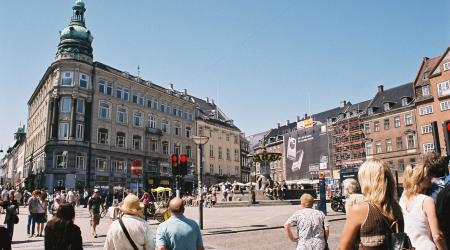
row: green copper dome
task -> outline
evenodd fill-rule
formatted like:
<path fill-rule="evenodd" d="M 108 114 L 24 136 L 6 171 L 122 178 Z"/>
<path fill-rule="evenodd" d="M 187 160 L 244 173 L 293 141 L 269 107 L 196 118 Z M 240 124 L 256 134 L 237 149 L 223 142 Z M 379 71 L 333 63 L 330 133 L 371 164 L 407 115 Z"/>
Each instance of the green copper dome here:
<path fill-rule="evenodd" d="M 85 7 L 85 3 L 81 0 L 76 0 L 75 4 L 73 5 L 76 6 L 84 8 Z"/>
<path fill-rule="evenodd" d="M 61 41 L 67 39 L 71 39 L 82 40 L 91 43 L 93 39 L 93 38 L 89 30 L 85 27 L 77 25 L 70 25 L 62 30 L 61 32 L 60 30 L 60 37 Z"/>

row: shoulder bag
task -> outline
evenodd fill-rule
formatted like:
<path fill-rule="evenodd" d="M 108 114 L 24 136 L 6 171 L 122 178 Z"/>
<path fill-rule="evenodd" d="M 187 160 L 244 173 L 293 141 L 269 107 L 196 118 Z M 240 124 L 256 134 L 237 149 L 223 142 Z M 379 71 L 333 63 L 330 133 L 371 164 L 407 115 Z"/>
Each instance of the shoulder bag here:
<path fill-rule="evenodd" d="M 138 250 L 137 246 L 136 245 L 129 234 L 122 220 L 122 218 L 120 218 L 119 221 L 119 223 L 125 235 L 129 241 L 132 246 L 134 250 Z"/>

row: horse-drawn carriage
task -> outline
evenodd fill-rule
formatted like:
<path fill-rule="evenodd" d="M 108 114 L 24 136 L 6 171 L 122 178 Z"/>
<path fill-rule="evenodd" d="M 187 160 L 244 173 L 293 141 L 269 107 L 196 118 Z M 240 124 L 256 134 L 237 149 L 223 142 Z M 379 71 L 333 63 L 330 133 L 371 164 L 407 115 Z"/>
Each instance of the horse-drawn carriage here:
<path fill-rule="evenodd" d="M 168 208 L 171 195 L 171 190 L 170 188 L 158 187 L 159 188 L 151 189 L 151 194 L 153 198 L 153 200 L 148 208 L 147 212 L 150 218 L 152 218 L 156 220 L 161 223 L 165 221 L 170 218 L 171 214 Z"/>

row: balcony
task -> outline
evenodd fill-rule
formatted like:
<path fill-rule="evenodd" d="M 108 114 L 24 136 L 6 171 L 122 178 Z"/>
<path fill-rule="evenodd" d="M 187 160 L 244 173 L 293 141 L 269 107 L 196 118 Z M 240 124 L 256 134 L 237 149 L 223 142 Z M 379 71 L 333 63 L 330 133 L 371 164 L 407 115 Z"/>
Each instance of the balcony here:
<path fill-rule="evenodd" d="M 157 135 L 158 136 L 162 136 L 163 134 L 162 130 L 158 128 L 147 127 L 146 129 L 146 133 L 149 134 Z"/>
<path fill-rule="evenodd" d="M 440 100 L 445 99 L 450 97 L 450 89 L 445 89 L 447 90 L 442 90 L 438 91 L 438 99 Z"/>

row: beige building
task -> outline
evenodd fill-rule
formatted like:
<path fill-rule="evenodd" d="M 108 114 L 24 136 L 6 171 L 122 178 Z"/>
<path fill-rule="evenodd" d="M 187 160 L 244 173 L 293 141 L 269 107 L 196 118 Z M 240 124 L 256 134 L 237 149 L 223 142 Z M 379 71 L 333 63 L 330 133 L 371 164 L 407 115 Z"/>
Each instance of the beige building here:
<path fill-rule="evenodd" d="M 196 103 L 186 90 L 176 91 L 171 84 L 167 89 L 133 75 L 98 62 L 93 62 L 92 43 L 93 37 L 86 27 L 84 18 L 85 6 L 82 1 L 77 1 L 73 7 L 73 14 L 69 26 L 60 31 L 60 42 L 55 60 L 45 73 L 29 101 L 28 129 L 29 135 L 26 146 L 25 161 L 33 171 L 27 177 L 32 178 L 35 185 L 39 187 L 47 187 L 51 190 L 55 187 L 75 188 L 90 187 L 109 189 L 116 187 L 136 188 L 136 183 L 147 188 L 154 186 L 172 186 L 172 173 L 169 161 L 169 155 L 185 153 L 192 157 L 191 162 L 195 162 L 195 145 L 191 138 L 194 132 Z M 143 166 L 143 175 L 139 177 L 130 174 L 130 164 Z M 192 183 L 185 186 L 192 188 Z"/>
<path fill-rule="evenodd" d="M 240 136 L 240 130 L 234 125 L 232 120 L 229 120 L 223 112 L 215 105 L 213 100 L 208 98 L 205 100 L 194 98 L 199 107 L 198 111 L 197 124 L 196 124 L 198 135 L 205 136 L 209 138 L 208 142 L 204 145 L 203 156 L 203 162 L 204 184 L 208 186 L 222 182 L 229 181 L 241 181 L 240 158 L 240 144 L 239 140 Z"/>

